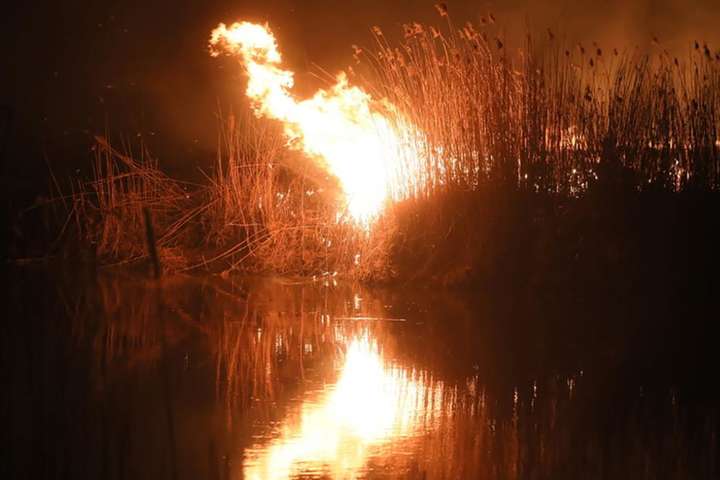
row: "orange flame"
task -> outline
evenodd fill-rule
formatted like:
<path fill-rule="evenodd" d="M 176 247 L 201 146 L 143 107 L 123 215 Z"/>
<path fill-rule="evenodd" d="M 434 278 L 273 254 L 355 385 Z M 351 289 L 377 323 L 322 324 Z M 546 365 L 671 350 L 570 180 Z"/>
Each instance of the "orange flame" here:
<path fill-rule="evenodd" d="M 246 93 L 253 103 L 254 110 L 257 115 L 282 121 L 289 146 L 323 162 L 326 169 L 338 179 L 346 199 L 348 212 L 356 220 L 367 225 L 382 209 L 388 199 L 402 197 L 398 176 L 402 170 L 407 175 L 408 161 L 402 161 L 407 151 L 414 129 L 403 122 L 393 106 L 387 101 L 374 101 L 369 94 L 358 87 L 349 85 L 344 73 L 338 74 L 336 84 L 328 90 L 319 90 L 311 99 L 297 100 L 291 92 L 294 72 L 282 69 L 282 59 L 275 39 L 268 27 L 241 21 L 228 27 L 222 23 L 212 31 L 210 42 L 211 55 L 216 56 L 223 52 L 240 57 L 249 78 Z M 379 107 L 392 114 L 392 119 L 381 113 Z"/>

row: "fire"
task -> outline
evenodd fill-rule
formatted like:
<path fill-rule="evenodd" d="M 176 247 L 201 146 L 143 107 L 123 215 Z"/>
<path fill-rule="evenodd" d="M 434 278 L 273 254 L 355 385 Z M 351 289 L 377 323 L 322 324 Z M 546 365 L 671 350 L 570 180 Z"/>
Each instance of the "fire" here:
<path fill-rule="evenodd" d="M 216 56 L 223 52 L 239 57 L 248 75 L 247 95 L 252 101 L 255 114 L 282 122 L 289 146 L 317 159 L 324 168 L 338 179 L 346 200 L 348 213 L 358 222 L 366 224 L 380 212 L 388 200 L 402 195 L 398 177 L 402 171 L 407 176 L 408 162 L 403 160 L 411 142 L 413 128 L 398 115 L 395 108 L 386 101 L 377 101 L 359 87 L 350 85 L 344 73 L 338 74 L 334 87 L 317 91 L 310 99 L 299 100 L 291 93 L 294 83 L 293 72 L 282 68 L 282 58 L 275 38 L 267 26 L 241 22 L 227 26 L 221 23 L 211 34 L 210 43 L 211 55 Z"/>

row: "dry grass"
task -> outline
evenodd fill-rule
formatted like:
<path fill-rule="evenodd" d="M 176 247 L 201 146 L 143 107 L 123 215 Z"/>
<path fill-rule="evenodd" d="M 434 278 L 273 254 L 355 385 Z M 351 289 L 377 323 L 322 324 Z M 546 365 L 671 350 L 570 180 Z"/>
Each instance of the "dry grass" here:
<path fill-rule="evenodd" d="M 241 117 L 229 116 L 221 126 L 220 147 L 214 175 L 210 178 L 209 203 L 214 205 L 203 218 L 207 225 L 205 244 L 221 247 L 231 245 L 220 256 L 229 262 L 231 269 L 288 273 L 315 274 L 333 272 L 340 263 L 347 263 L 352 254 L 353 227 L 337 220 L 338 188 L 312 161 L 294 156 L 285 147 L 285 142 L 278 126 L 247 115 Z"/>
<path fill-rule="evenodd" d="M 339 191 L 336 183 L 330 179 L 310 160 L 290 156 L 278 127 L 272 123 L 257 119 L 248 113 L 240 118 L 230 114 L 221 121 L 217 162 L 203 184 L 190 184 L 173 179 L 164 174 L 155 160 L 142 149 L 139 161 L 135 160 L 128 148 L 117 150 L 103 137 L 95 138 L 92 178 L 74 180 L 69 198 L 59 195 L 50 204 L 58 213 L 59 237 L 63 239 L 66 250 L 103 265 L 146 265 L 148 261 L 144 209 L 150 211 L 161 263 L 166 271 L 241 271 L 313 275 L 330 275 L 343 265 L 348 269 L 368 235 L 353 225 L 338 221 L 336 208 Z"/>
<path fill-rule="evenodd" d="M 96 139 L 94 178 L 75 184 L 60 233 L 102 264 L 146 261 L 144 207 L 152 213 L 162 263 L 166 269 L 184 271 L 198 270 L 271 272 L 284 274 L 327 275 L 337 271 L 363 279 L 388 280 L 398 275 L 392 259 L 426 236 L 438 242 L 458 234 L 458 216 L 408 211 L 435 199 L 480 198 L 493 204 L 493 192 L 551 195 L 563 200 L 578 197 L 595 185 L 622 184 L 634 191 L 717 191 L 720 186 L 720 53 L 714 53 L 705 45 L 696 44 L 687 58 L 677 60 L 661 49 L 649 54 L 610 52 L 598 45 L 569 47 L 549 31 L 542 41 L 528 35 L 525 45 L 512 54 L 494 24 L 455 26 L 444 12 L 445 28 L 415 24 L 406 26 L 403 41 L 390 42 L 376 27 L 376 52 L 356 51 L 360 64 L 353 76 L 377 98 L 385 98 L 397 107 L 397 122 L 409 121 L 416 126 L 414 147 L 407 150 L 406 169 L 416 174 L 400 178 L 399 187 L 409 199 L 404 205 L 392 207 L 367 231 L 338 219 L 338 185 L 312 161 L 288 150 L 279 126 L 249 115 L 221 117 L 217 163 L 203 185 L 187 185 L 165 176 L 151 158 L 143 153 L 138 160 L 111 147 L 105 139 Z M 470 204 L 451 211 L 478 212 Z M 481 229 L 489 224 L 477 219 L 471 223 Z"/>
<path fill-rule="evenodd" d="M 469 23 L 459 28 L 444 14 L 448 24 L 443 29 L 417 24 L 404 25 L 404 40 L 391 43 L 377 26 L 374 31 L 378 49 L 374 52 L 356 51 L 358 79 L 380 98 L 386 98 L 396 105 L 402 115 L 420 128 L 415 149 L 426 162 L 420 167 L 421 184 L 407 186 L 419 195 L 428 195 L 440 189 L 476 189 L 486 183 L 502 183 L 527 189 L 573 195 L 583 191 L 608 169 L 625 166 L 639 188 L 655 185 L 674 190 L 694 188 L 717 190 L 720 182 L 720 54 L 697 42 L 688 58 L 675 59 L 659 47 L 649 53 L 607 51 L 598 45 L 569 47 L 551 32 L 540 41 L 528 34 L 524 47 L 510 51 L 499 29 L 488 23 L 478 27 Z"/>
<path fill-rule="evenodd" d="M 112 147 L 104 137 L 96 137 L 94 147 L 93 178 L 86 181 L 78 180 L 73 189 L 67 220 L 72 229 L 69 241 L 79 241 L 80 246 L 101 262 L 132 261 L 146 256 L 144 208 L 148 210 L 157 223 L 157 227 L 163 232 L 158 241 L 158 246 L 167 258 L 179 245 L 176 234 L 187 214 L 189 196 L 182 183 L 167 176 L 157 167 L 157 163 L 142 149 L 138 161 L 129 154 L 123 153 Z"/>

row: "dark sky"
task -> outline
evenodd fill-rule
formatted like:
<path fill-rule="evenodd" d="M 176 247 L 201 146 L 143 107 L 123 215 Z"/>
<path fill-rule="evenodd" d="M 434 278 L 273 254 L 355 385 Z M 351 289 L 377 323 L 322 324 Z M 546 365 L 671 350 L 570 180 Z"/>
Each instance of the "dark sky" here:
<path fill-rule="evenodd" d="M 432 1 L 384 0 L 328 0 L 202 1 L 104 0 L 100 2 L 35 2 L 4 8 L 0 54 L 3 61 L 0 95 L 3 116 L 10 109 L 13 119 L 5 173 L 16 176 L 44 150 L 59 168 L 74 166 L 76 152 L 87 151 L 88 134 L 103 131 L 107 125 L 113 134 L 133 138 L 142 131 L 161 162 L 196 169 L 211 159 L 216 137 L 215 116 L 218 104 L 228 106 L 243 97 L 238 70 L 230 62 L 209 58 L 206 45 L 209 32 L 218 22 L 239 20 L 268 21 L 276 34 L 288 65 L 297 72 L 300 86 L 314 86 L 309 72 L 315 62 L 333 73 L 350 63 L 351 43 L 368 44 L 370 26 L 379 25 L 388 33 L 399 32 L 401 24 L 412 20 L 438 22 Z M 683 51 L 694 38 L 707 40 L 715 50 L 720 44 L 720 0 L 596 0 L 551 0 L 543 2 L 512 0 L 508 1 L 446 2 L 456 23 L 477 19 L 481 15 L 491 11 L 511 36 L 529 26 L 544 32 L 547 26 L 564 33 L 570 40 L 595 41 L 608 46 L 647 45 L 654 34 L 670 50 Z"/>

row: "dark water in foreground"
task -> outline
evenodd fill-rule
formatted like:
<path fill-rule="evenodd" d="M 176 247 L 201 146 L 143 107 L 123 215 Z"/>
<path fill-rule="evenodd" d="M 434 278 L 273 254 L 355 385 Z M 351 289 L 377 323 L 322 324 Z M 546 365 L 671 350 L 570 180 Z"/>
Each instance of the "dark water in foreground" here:
<path fill-rule="evenodd" d="M 143 280 L 20 271 L 14 274 L 2 338 L 2 398 L 3 478 L 201 479 L 349 478 L 719 478 L 719 418 L 714 324 L 718 312 L 704 314 L 687 305 L 670 308 L 655 300 L 628 302 L 609 299 L 591 304 L 530 297 L 503 299 L 488 295 L 408 289 L 373 290 L 330 280 L 306 283 L 267 279 L 165 279 L 161 286 Z"/>

